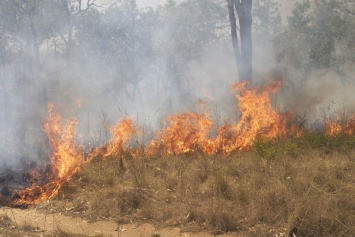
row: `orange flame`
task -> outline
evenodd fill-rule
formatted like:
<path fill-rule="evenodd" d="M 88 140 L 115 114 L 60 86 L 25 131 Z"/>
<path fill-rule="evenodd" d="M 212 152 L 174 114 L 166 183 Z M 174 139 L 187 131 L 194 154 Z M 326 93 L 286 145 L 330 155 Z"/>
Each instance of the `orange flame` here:
<path fill-rule="evenodd" d="M 132 136 L 137 132 L 137 128 L 133 126 L 133 120 L 130 118 L 124 118 L 119 121 L 111 130 L 112 137 L 110 140 L 107 150 L 106 154 L 104 154 L 104 158 L 105 158 L 112 155 L 113 156 L 117 156 L 121 154 L 125 151 L 129 149 L 128 143 Z"/>
<path fill-rule="evenodd" d="M 214 153 L 214 145 L 208 137 L 208 135 L 211 131 L 213 127 L 212 122 L 207 113 L 202 113 L 202 114 L 191 112 L 186 112 L 188 113 L 173 115 L 167 118 L 164 122 L 166 126 L 165 128 L 157 132 L 156 137 L 150 143 L 147 148 L 147 154 L 152 155 L 157 153 L 164 154 L 181 154 L 191 152 L 202 151 L 208 154 Z"/>
<path fill-rule="evenodd" d="M 72 176 L 72 175 L 78 171 L 80 166 L 84 162 L 82 148 L 75 143 L 75 132 L 76 120 L 74 119 L 68 121 L 62 126 L 60 115 L 54 111 L 54 103 L 49 103 L 49 117 L 44 123 L 43 127 L 49 139 L 52 150 L 50 161 L 50 166 L 45 175 L 46 182 L 43 184 L 38 186 L 34 183 L 30 188 L 18 191 L 16 199 L 13 203 L 15 205 L 32 205 L 38 202 L 49 199 L 57 195 L 59 190 L 65 182 L 67 182 Z M 37 170 L 33 170 L 33 172 L 39 172 L 38 168 Z"/>
<path fill-rule="evenodd" d="M 342 132 L 342 127 L 338 121 L 330 120 L 326 120 L 325 125 L 326 134 L 329 136 L 333 137 L 336 136 Z"/>
<path fill-rule="evenodd" d="M 249 149 L 253 144 L 256 138 L 259 136 L 270 139 L 287 134 L 287 125 L 286 127 L 288 116 L 286 115 L 282 115 L 273 108 L 271 103 L 269 93 L 275 93 L 281 88 L 281 81 L 272 82 L 266 86 L 259 92 L 255 89 L 249 89 L 249 83 L 244 81 L 244 82 L 233 84 L 233 90 L 239 92 L 236 96 L 239 101 L 239 105 L 241 116 L 239 121 L 236 125 L 226 124 L 219 129 L 219 135 L 218 140 L 222 141 L 222 147 L 223 153 L 228 154 L 235 150 L 243 151 Z"/>
<path fill-rule="evenodd" d="M 345 134 L 350 135 L 351 135 L 355 134 L 355 112 L 350 119 L 349 118 L 345 124 L 344 129 L 343 129 Z"/>
<path fill-rule="evenodd" d="M 350 135 L 348 136 L 355 134 L 355 115 L 354 113 L 351 117 L 343 121 L 340 119 L 339 118 L 335 119 L 326 119 L 325 122 L 325 130 L 327 135 L 331 137 L 337 136 L 337 135 L 341 134 Z"/>
<path fill-rule="evenodd" d="M 249 89 L 248 82 L 237 83 L 233 85 L 233 90 L 239 92 L 236 96 L 239 101 L 239 105 L 241 116 L 238 123 L 234 124 L 226 122 L 219 128 L 217 137 L 213 139 L 209 136 L 214 127 L 209 115 L 206 113 L 197 113 L 189 112 L 168 117 L 164 122 L 165 128 L 159 131 L 155 139 L 150 142 L 147 149 L 149 156 L 157 153 L 164 154 L 178 154 L 190 152 L 201 151 L 207 154 L 213 154 L 221 152 L 227 155 L 236 150 L 243 151 L 251 147 L 258 136 L 270 139 L 293 133 L 298 137 L 301 131 L 295 127 L 288 128 L 287 124 L 290 118 L 290 115 L 278 113 L 272 106 L 269 94 L 277 92 L 281 86 L 281 81 L 276 81 L 268 84 L 259 92 L 255 89 Z M 202 106 L 205 103 L 200 102 Z"/>
<path fill-rule="evenodd" d="M 233 85 L 233 90 L 237 93 L 236 97 L 239 102 L 240 118 L 237 123 L 225 122 L 219 129 L 214 125 L 209 114 L 205 112 L 205 103 L 200 101 L 201 112 L 188 112 L 181 114 L 172 115 L 164 120 L 164 128 L 158 131 L 145 148 L 145 152 L 149 156 L 160 155 L 179 154 L 195 152 L 201 152 L 208 154 L 222 153 L 228 155 L 235 151 L 244 151 L 250 149 L 257 138 L 273 139 L 280 136 L 299 136 L 302 131 L 293 125 L 289 126 L 291 115 L 279 113 L 272 105 L 270 98 L 270 93 L 276 94 L 281 87 L 281 80 L 269 83 L 260 90 L 253 88 L 246 82 L 237 83 Z M 63 126 L 60 115 L 54 111 L 54 104 L 49 104 L 49 116 L 43 127 L 48 137 L 52 150 L 50 161 L 50 168 L 43 171 L 45 175 L 36 175 L 36 169 L 29 175 L 36 180 L 43 178 L 47 181 L 40 185 L 33 184 L 30 188 L 19 191 L 18 195 L 13 204 L 30 205 L 56 196 L 63 184 L 68 181 L 73 174 L 77 172 L 84 161 L 83 148 L 75 143 L 75 127 L 77 123 L 75 119 L 69 120 Z M 127 152 L 134 155 L 137 150 L 128 146 L 132 136 L 138 133 L 139 128 L 134 126 L 132 119 L 124 118 L 117 123 L 111 130 L 112 137 L 108 145 L 95 149 L 93 157 L 100 157 L 104 159 L 110 156 L 119 156 Z M 340 128 L 350 134 L 355 133 L 355 114 L 350 122 Z M 213 138 L 212 133 L 216 130 L 217 134 Z"/>

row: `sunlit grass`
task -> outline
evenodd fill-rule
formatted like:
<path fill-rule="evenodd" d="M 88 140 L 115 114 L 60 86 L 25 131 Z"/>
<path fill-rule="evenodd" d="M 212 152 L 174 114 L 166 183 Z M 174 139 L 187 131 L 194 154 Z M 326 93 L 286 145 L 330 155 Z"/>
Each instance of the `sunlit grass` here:
<path fill-rule="evenodd" d="M 105 218 L 113 218 L 123 223 L 147 221 L 163 226 L 179 224 L 185 230 L 216 230 L 224 232 L 233 231 L 244 233 L 248 236 L 267 236 L 271 228 L 276 233 L 291 232 L 299 236 L 351 236 L 355 234 L 355 175 L 355 163 L 352 137 L 339 136 L 331 138 L 321 134 L 306 134 L 300 138 L 269 141 L 258 140 L 249 152 L 235 153 L 229 157 L 221 155 L 209 156 L 197 153 L 152 158 L 123 156 L 123 164 L 117 157 L 110 157 L 103 161 L 98 160 L 84 165 L 79 173 L 64 187 L 54 205 L 54 209 L 62 210 L 64 204 L 74 206 L 70 214 L 80 215 L 88 219 L 95 220 Z"/>

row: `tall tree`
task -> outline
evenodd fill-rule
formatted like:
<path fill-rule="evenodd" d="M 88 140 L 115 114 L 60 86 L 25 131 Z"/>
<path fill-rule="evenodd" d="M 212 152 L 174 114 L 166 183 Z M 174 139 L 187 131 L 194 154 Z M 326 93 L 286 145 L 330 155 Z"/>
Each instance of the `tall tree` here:
<path fill-rule="evenodd" d="M 350 8 L 350 5 L 341 1 L 331 0 L 327 1 L 319 0 L 314 1 L 304 1 L 296 4 L 291 16 L 288 19 L 288 24 L 287 28 L 279 33 L 275 39 L 277 60 L 285 66 L 285 78 L 292 87 L 300 85 L 304 89 L 307 81 L 313 71 L 326 71 L 331 70 L 336 73 L 341 77 L 343 82 L 355 83 L 355 78 L 346 71 L 355 61 L 355 40 L 354 19 L 351 14 L 347 13 Z"/>
<path fill-rule="evenodd" d="M 253 0 L 227 0 L 228 6 L 229 17 L 231 29 L 231 33 L 234 52 L 236 61 L 238 65 L 239 80 L 244 80 L 248 81 L 252 84 L 252 4 Z M 239 30 L 240 46 L 239 48 L 238 35 L 238 27 L 239 25 Z M 237 24 L 237 20 L 236 15 L 238 18 L 238 25 Z"/>
<path fill-rule="evenodd" d="M 75 34 L 77 25 L 85 14 L 90 10 L 96 7 L 101 7 L 96 4 L 96 0 L 54 0 L 46 2 L 47 6 L 46 12 L 48 19 L 48 24 L 52 33 L 54 37 L 58 35 L 64 43 L 65 47 L 65 57 L 67 65 L 71 65 L 73 55 L 73 51 L 75 46 Z"/>
<path fill-rule="evenodd" d="M 13 1 L 5 0 L 0 3 L 2 11 L 1 18 L 4 34 L 12 35 L 11 39 L 16 39 L 20 44 L 24 51 L 28 51 L 29 54 L 33 55 L 32 60 L 32 64 L 35 68 L 39 66 L 40 58 L 39 48 L 41 43 L 43 40 L 44 33 L 39 29 L 39 20 L 41 12 L 40 0 L 15 0 Z M 29 44 L 32 47 L 28 47 Z"/>

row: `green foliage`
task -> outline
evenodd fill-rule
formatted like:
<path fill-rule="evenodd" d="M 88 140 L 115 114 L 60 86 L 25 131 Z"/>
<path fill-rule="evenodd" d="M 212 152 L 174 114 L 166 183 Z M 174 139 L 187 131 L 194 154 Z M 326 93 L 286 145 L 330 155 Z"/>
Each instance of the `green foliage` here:
<path fill-rule="evenodd" d="M 254 35 L 256 39 L 265 40 L 266 39 L 270 40 L 277 34 L 281 27 L 281 18 L 280 9 L 281 5 L 274 0 L 256 0 L 253 4 L 253 25 Z"/>
<path fill-rule="evenodd" d="M 355 47 L 353 47 L 353 41 L 354 29 L 355 17 L 350 17 L 346 12 L 348 8 L 348 4 L 341 1 L 331 0 L 323 1 L 318 0 L 314 1 L 307 1 L 297 2 L 291 16 L 288 19 L 288 27 L 278 35 L 275 38 L 276 53 L 278 61 L 288 65 L 288 78 L 291 85 L 295 79 L 306 80 L 312 70 L 328 69 L 332 69 L 345 79 L 343 74 L 345 65 L 350 62 L 354 62 L 354 57 Z M 294 69 L 294 73 L 291 69 Z"/>
<path fill-rule="evenodd" d="M 273 141 L 259 138 L 255 141 L 254 146 L 254 148 L 256 152 L 260 157 L 268 160 L 272 160 L 275 159 L 278 153 L 277 144 Z"/>
<path fill-rule="evenodd" d="M 299 156 L 300 154 L 299 146 L 295 141 L 291 139 L 292 140 L 286 140 L 282 145 L 283 154 L 286 155 L 290 155 L 291 157 L 295 157 L 295 158 Z"/>

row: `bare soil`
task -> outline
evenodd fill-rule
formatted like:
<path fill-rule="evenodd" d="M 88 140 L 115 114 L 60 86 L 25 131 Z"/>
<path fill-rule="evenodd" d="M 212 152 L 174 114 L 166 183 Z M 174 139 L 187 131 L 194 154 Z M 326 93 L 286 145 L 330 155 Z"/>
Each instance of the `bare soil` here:
<path fill-rule="evenodd" d="M 16 236 L 19 233 L 24 236 L 65 236 L 62 232 L 66 232 L 66 236 L 70 236 L 74 235 L 79 236 L 106 236 L 129 237 L 150 237 L 157 232 L 162 237 L 166 236 L 173 237 L 183 236 L 186 237 L 209 237 L 216 236 L 216 233 L 200 232 L 182 232 L 180 228 L 176 227 L 156 229 L 154 225 L 147 223 L 136 223 L 119 225 L 115 222 L 111 220 L 99 221 L 91 223 L 79 217 L 66 216 L 61 213 L 57 213 L 47 214 L 34 208 L 26 209 L 2 208 L 0 210 L 0 215 L 7 215 L 12 221 L 13 226 L 5 230 L 13 232 Z M 23 226 L 32 227 L 31 231 L 23 231 Z M 3 227 L 0 231 L 0 236 L 4 236 L 5 231 Z M 237 236 L 235 235 L 222 234 L 227 237 Z"/>

